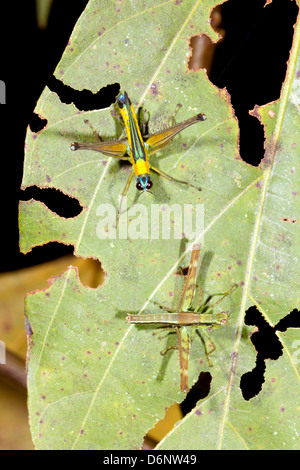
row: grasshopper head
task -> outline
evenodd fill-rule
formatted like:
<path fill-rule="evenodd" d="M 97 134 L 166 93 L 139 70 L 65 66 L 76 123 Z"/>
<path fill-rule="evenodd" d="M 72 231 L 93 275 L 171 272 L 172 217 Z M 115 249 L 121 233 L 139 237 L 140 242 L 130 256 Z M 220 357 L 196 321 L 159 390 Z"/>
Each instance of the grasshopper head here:
<path fill-rule="evenodd" d="M 228 318 L 228 316 L 226 312 L 221 312 L 216 314 L 216 323 L 218 326 L 222 326 L 227 324 Z"/>
<path fill-rule="evenodd" d="M 153 184 L 149 175 L 142 175 L 138 177 L 137 178 L 136 188 L 140 191 L 149 191 Z"/>
<path fill-rule="evenodd" d="M 117 99 L 117 103 L 120 109 L 122 109 L 128 102 L 130 106 L 130 101 L 126 92 L 123 93 L 125 94 L 120 94 Z"/>

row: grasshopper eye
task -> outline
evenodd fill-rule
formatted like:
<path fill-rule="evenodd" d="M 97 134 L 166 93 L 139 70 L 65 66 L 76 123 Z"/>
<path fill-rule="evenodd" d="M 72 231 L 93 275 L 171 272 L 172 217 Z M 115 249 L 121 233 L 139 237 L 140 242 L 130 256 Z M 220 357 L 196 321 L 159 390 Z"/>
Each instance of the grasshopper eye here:
<path fill-rule="evenodd" d="M 151 189 L 153 185 L 153 182 L 150 180 L 148 180 L 147 185 L 147 189 Z"/>
<path fill-rule="evenodd" d="M 125 97 L 122 93 L 117 99 L 117 103 L 120 109 L 122 109 L 124 107 L 125 103 Z"/>
<path fill-rule="evenodd" d="M 140 191 L 144 189 L 143 188 L 142 184 L 138 181 L 136 184 L 136 188 Z"/>

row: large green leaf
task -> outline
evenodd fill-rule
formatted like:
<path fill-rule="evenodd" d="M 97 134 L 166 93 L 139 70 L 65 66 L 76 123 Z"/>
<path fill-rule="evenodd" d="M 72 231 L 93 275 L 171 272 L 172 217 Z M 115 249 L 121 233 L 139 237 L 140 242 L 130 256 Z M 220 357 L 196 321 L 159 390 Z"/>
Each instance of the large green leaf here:
<path fill-rule="evenodd" d="M 217 349 L 212 356 L 213 367 L 208 368 L 201 342 L 194 341 L 189 368 L 189 384 L 193 385 L 201 371 L 210 370 L 212 377 L 211 393 L 188 415 L 160 445 L 170 448 L 274 448 L 284 446 L 296 448 L 299 429 L 299 408 L 296 394 L 299 381 L 299 367 L 293 360 L 293 336 L 284 334 L 284 355 L 268 367 L 263 391 L 251 401 L 244 401 L 239 385 L 241 375 L 254 367 L 255 355 L 244 322 L 245 309 L 254 304 L 274 324 L 297 305 L 299 232 L 290 219 L 299 220 L 299 183 L 296 177 L 299 136 L 299 86 L 297 82 L 299 35 L 298 25 L 286 80 L 280 101 L 256 110 L 266 129 L 266 157 L 261 168 L 254 168 L 240 160 L 238 149 L 238 126 L 226 91 L 217 89 L 208 81 L 205 72 L 187 72 L 188 45 L 191 34 L 205 33 L 216 39 L 208 23 L 210 10 L 217 3 L 212 0 L 124 2 L 117 5 L 109 1 L 91 0 L 78 22 L 64 54 L 56 70 L 56 76 L 74 88 L 95 90 L 117 81 L 128 92 L 135 106 L 143 104 L 151 115 L 150 128 L 155 130 L 167 124 L 178 103 L 184 104 L 179 114 L 182 120 L 199 112 L 207 114 L 207 120 L 184 131 L 153 160 L 163 171 L 202 187 L 201 192 L 154 175 L 153 195 L 145 194 L 139 200 L 148 210 L 149 218 L 155 204 L 204 205 L 204 225 L 195 237 L 205 243 L 198 282 L 210 294 L 227 291 L 234 282 L 240 287 L 217 308 L 231 312 L 229 324 L 212 334 Z M 27 296 L 27 314 L 33 334 L 28 367 L 29 406 L 32 434 L 36 447 L 42 449 L 130 449 L 140 447 L 144 434 L 164 415 L 165 407 L 184 398 L 180 388 L 178 353 L 159 354 L 171 340 L 164 332 L 154 336 L 150 325 L 136 327 L 125 322 L 126 313 L 152 313 L 158 309 L 154 302 L 176 307 L 184 278 L 175 274 L 179 266 L 187 266 L 190 258 L 188 247 L 179 239 L 155 239 L 151 234 L 145 239 L 127 238 L 105 239 L 99 236 L 100 211 L 105 203 L 117 208 L 128 174 L 127 168 L 94 152 L 70 152 L 70 141 L 92 139 L 90 131 L 83 121 L 87 117 L 102 136 L 118 137 L 119 128 L 111 109 L 79 113 L 75 106 L 63 104 L 55 93 L 45 89 L 35 111 L 49 122 L 40 134 L 28 130 L 23 186 L 53 187 L 80 201 L 84 210 L 74 219 L 63 219 L 35 200 L 20 203 L 21 249 L 25 252 L 36 246 L 54 240 L 73 245 L 78 256 L 99 258 L 106 273 L 105 283 L 96 290 L 83 286 L 73 267 L 62 276 L 52 279 L 49 288 Z M 128 204 L 133 203 L 136 193 L 133 185 L 129 191 Z M 133 216 L 127 225 L 132 228 L 136 222 Z M 281 380 L 284 374 L 290 387 Z"/>

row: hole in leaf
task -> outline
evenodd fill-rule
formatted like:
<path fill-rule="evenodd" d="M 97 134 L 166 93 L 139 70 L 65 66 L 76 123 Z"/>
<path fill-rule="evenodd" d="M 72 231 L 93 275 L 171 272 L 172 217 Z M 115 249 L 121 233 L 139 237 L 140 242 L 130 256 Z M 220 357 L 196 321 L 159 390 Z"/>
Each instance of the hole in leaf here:
<path fill-rule="evenodd" d="M 180 405 L 183 415 L 184 416 L 192 410 L 196 405 L 199 400 L 204 398 L 209 395 L 212 377 L 209 372 L 201 372 L 197 381 L 189 391 L 186 397 Z"/>
<path fill-rule="evenodd" d="M 105 277 L 105 273 L 99 260 L 91 258 L 83 259 L 85 258 L 81 258 L 76 264 L 78 268 L 79 277 L 81 282 L 84 286 L 88 286 L 92 288 L 98 288 L 104 281 Z"/>
<path fill-rule="evenodd" d="M 255 325 L 258 327 L 258 331 L 254 332 L 251 336 L 251 341 L 259 355 L 263 359 L 271 359 L 275 360 L 279 358 L 282 354 L 282 346 L 280 341 L 276 334 L 276 327 L 270 326 L 259 311 L 254 307 L 250 307 L 246 313 L 245 320 L 246 325 Z"/>
<path fill-rule="evenodd" d="M 192 53 L 188 63 L 188 68 L 191 70 L 196 71 L 200 69 L 204 69 L 205 68 L 208 72 L 211 68 L 211 65 L 214 53 L 215 45 L 207 35 L 199 35 L 191 37 L 190 46 L 192 50 Z"/>
<path fill-rule="evenodd" d="M 192 51 L 191 56 L 189 60 L 188 65 L 189 70 L 197 71 L 197 70 L 205 68 L 208 74 L 210 74 L 212 64 L 214 56 L 216 45 L 206 34 L 199 34 L 201 35 L 192 36 L 190 42 L 190 47 Z M 212 10 L 210 19 L 211 27 L 220 35 L 220 39 L 218 41 L 218 45 L 224 37 L 225 32 L 222 26 L 222 12 L 220 4 Z"/>
<path fill-rule="evenodd" d="M 98 92 L 94 93 L 89 90 L 84 89 L 80 91 L 74 89 L 52 76 L 48 80 L 47 84 L 51 91 L 56 92 L 62 102 L 67 104 L 74 103 L 77 108 L 82 111 L 87 111 L 97 109 L 101 109 L 109 107 L 115 100 L 120 91 L 120 85 L 117 83 L 109 85 L 100 89 Z"/>
<path fill-rule="evenodd" d="M 259 393 L 264 382 L 265 364 L 264 360 L 257 358 L 256 362 L 256 366 L 250 371 L 242 375 L 240 385 L 244 399 L 247 400 L 251 399 Z"/>
<path fill-rule="evenodd" d="M 24 262 L 22 267 L 26 267 L 40 264 L 45 262 L 54 260 L 63 257 L 63 256 L 73 254 L 74 249 L 73 245 L 67 245 L 61 242 L 49 242 L 45 244 L 40 246 L 35 246 L 28 252 L 23 254 L 27 256 L 23 256 Z"/>
<path fill-rule="evenodd" d="M 300 328 L 300 312 L 296 309 L 295 309 L 287 315 L 277 323 L 276 327 L 275 327 L 277 331 L 285 331 L 289 328 Z"/>
<path fill-rule="evenodd" d="M 265 359 L 277 360 L 283 353 L 283 347 L 280 340 L 276 334 L 276 331 L 286 331 L 287 328 L 300 328 L 300 312 L 295 309 L 278 322 L 274 327 L 270 326 L 256 307 L 251 307 L 246 311 L 245 322 L 248 325 L 255 325 L 258 327 L 258 331 L 254 332 L 251 337 L 251 340 L 257 352 L 256 364 L 253 370 L 246 373 L 241 377 L 240 385 L 243 396 L 245 400 L 249 400 L 259 393 L 264 382 L 264 374 L 266 367 Z"/>
<path fill-rule="evenodd" d="M 82 212 L 82 207 L 79 203 L 77 199 L 71 197 L 54 188 L 39 188 L 35 186 L 31 186 L 22 191 L 21 196 L 21 200 L 26 201 L 33 199 L 42 202 L 53 212 L 62 217 L 67 218 L 72 218 L 77 216 Z"/>
<path fill-rule="evenodd" d="M 171 405 L 165 409 L 165 414 L 163 418 L 157 422 L 153 428 L 147 432 L 147 434 L 144 439 L 143 449 L 153 449 L 157 444 L 165 435 L 167 433 L 171 431 L 176 423 L 182 419 L 182 413 L 180 407 L 177 402 Z"/>
<path fill-rule="evenodd" d="M 48 121 L 47 120 L 42 118 L 38 115 L 35 113 L 34 112 L 30 120 L 29 124 L 31 131 L 37 133 L 41 131 L 42 129 L 46 127 Z"/>
<path fill-rule="evenodd" d="M 34 246 L 30 252 L 26 254 L 26 258 L 30 258 L 32 257 L 36 260 L 34 264 L 39 264 L 39 268 L 31 267 L 28 276 L 32 276 L 32 278 L 38 278 L 40 283 L 44 280 L 44 288 L 49 288 L 49 279 L 54 276 L 60 276 L 67 271 L 70 266 L 76 267 L 78 272 L 79 279 L 82 285 L 88 287 L 95 289 L 99 287 L 105 280 L 105 272 L 102 267 L 101 263 L 98 259 L 90 258 L 85 258 L 73 254 L 74 249 L 74 245 L 67 245 L 60 242 L 50 242 L 40 246 Z M 52 257 L 51 261 L 48 260 Z"/>
<path fill-rule="evenodd" d="M 273 1 L 267 4 L 265 0 L 230 0 L 221 6 L 222 23 L 217 26 L 225 31 L 224 40 L 217 43 L 211 70 L 208 74 L 211 81 L 220 88 L 226 87 L 231 96 L 231 102 L 239 122 L 240 130 L 240 150 L 241 156 L 245 161 L 254 165 L 258 165 L 264 155 L 264 138 L 263 127 L 256 118 L 249 115 L 249 110 L 253 109 L 256 104 L 262 105 L 279 98 L 283 82 L 285 78 L 290 49 L 292 44 L 294 28 L 298 13 L 296 2 L 288 0 Z M 211 18 L 212 25 L 213 14 L 213 10 Z"/>

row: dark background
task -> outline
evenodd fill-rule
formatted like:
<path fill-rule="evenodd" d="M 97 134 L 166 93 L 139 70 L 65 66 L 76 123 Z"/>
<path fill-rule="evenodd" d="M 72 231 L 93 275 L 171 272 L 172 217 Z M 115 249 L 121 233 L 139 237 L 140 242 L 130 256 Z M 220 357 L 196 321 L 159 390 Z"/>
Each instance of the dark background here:
<path fill-rule="evenodd" d="M 58 243 L 53 243 L 33 249 L 31 253 L 24 255 L 19 253 L 18 242 L 18 199 L 27 200 L 34 197 L 46 203 L 51 209 L 67 216 L 74 216 L 78 207 L 75 202 L 53 190 L 19 190 L 22 177 L 25 135 L 27 124 L 38 125 L 33 119 L 33 109 L 45 85 L 50 82 L 53 72 L 65 48 L 76 21 L 88 2 L 81 0 L 56 0 L 53 4 L 47 29 L 41 31 L 36 24 L 35 0 L 27 0 L 16 5 L 12 2 L 2 2 L 1 26 L 0 30 L 1 50 L 0 79 L 6 83 L 6 104 L 0 106 L 1 170 L 1 241 L 2 251 L 0 272 L 17 269 L 56 258 L 67 253 L 72 253 L 72 248 Z M 293 29 L 298 11 L 295 1 L 287 0 L 273 0 L 272 4 L 264 8 L 265 0 L 231 0 L 222 7 L 223 27 L 226 31 L 225 40 L 218 46 L 210 78 L 219 87 L 226 87 L 231 95 L 231 100 L 240 124 L 240 148 L 242 159 L 257 166 L 263 156 L 263 129 L 258 120 L 248 115 L 248 110 L 253 108 L 255 104 L 261 105 L 279 98 L 281 87 L 286 71 L 286 66 L 292 41 Z"/>

